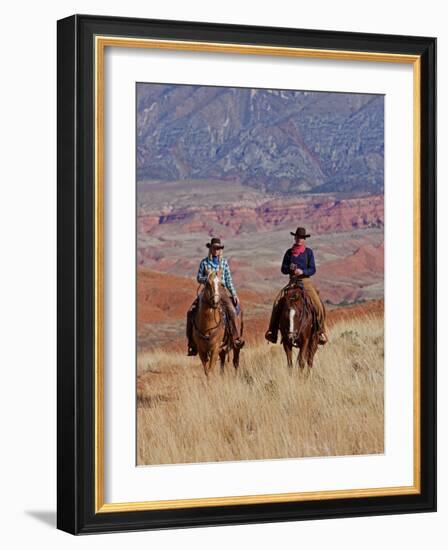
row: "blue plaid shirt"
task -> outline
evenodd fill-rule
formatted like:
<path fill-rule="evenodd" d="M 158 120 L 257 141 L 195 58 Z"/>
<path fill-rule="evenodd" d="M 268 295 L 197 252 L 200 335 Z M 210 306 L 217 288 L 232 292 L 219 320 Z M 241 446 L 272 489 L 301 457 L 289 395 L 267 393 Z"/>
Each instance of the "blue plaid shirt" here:
<path fill-rule="evenodd" d="M 236 290 L 233 284 L 230 268 L 228 262 L 225 258 L 221 258 L 219 264 L 210 257 L 205 257 L 200 263 L 198 271 L 197 278 L 198 283 L 205 284 L 207 281 L 207 277 L 206 268 L 210 271 L 218 271 L 221 266 L 222 274 L 221 280 L 224 285 L 228 289 L 232 296 L 236 296 Z"/>

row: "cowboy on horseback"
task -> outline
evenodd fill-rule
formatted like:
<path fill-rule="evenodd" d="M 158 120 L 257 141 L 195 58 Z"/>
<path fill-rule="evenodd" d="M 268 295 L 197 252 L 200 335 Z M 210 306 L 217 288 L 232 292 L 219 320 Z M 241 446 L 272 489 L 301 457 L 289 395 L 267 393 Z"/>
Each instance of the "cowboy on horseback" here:
<path fill-rule="evenodd" d="M 209 254 L 200 263 L 197 276 L 198 283 L 206 285 L 209 273 L 214 272 L 221 274 L 221 283 L 219 288 L 219 292 L 221 305 L 226 317 L 234 347 L 237 349 L 243 348 L 244 342 L 240 336 L 237 324 L 237 316 L 240 308 L 239 301 L 233 282 L 228 261 L 223 257 L 222 252 L 224 248 L 219 238 L 212 238 L 210 243 L 205 244 L 209 250 Z M 188 356 L 195 356 L 198 352 L 193 336 L 194 317 L 199 303 L 199 296 L 197 296 L 187 313 L 187 326 L 186 333 L 188 341 Z"/>
<path fill-rule="evenodd" d="M 303 287 L 312 301 L 317 313 L 317 319 L 319 327 L 319 344 L 323 345 L 328 342 L 325 308 L 321 300 L 318 292 L 311 282 L 310 277 L 314 275 L 316 271 L 314 256 L 312 249 L 305 246 L 305 239 L 311 237 L 303 227 L 298 227 L 295 233 L 290 233 L 295 237 L 295 242 L 292 247 L 288 249 L 284 255 L 281 267 L 281 272 L 286 275 L 290 275 L 290 282 L 284 287 L 275 300 L 273 307 L 268 331 L 266 332 L 265 337 L 270 343 L 276 343 L 278 334 L 280 316 L 284 303 L 284 291 L 293 284 L 297 284 Z"/>

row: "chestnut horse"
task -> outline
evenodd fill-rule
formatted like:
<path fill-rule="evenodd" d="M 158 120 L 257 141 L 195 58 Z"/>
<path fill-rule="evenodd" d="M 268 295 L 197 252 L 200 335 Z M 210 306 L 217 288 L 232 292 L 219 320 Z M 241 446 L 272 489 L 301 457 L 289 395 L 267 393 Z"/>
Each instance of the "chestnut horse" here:
<path fill-rule="evenodd" d="M 293 366 L 292 357 L 292 350 L 294 347 L 299 349 L 299 353 L 297 359 L 297 363 L 302 371 L 307 365 L 309 370 L 312 368 L 315 354 L 317 350 L 319 338 L 318 327 L 317 312 L 310 298 L 299 281 L 293 281 L 284 289 L 283 302 L 283 306 L 281 310 L 279 326 L 282 337 L 282 343 L 286 355 L 288 368 Z"/>
<path fill-rule="evenodd" d="M 207 281 L 204 286 L 203 290 L 199 296 L 199 303 L 194 318 L 192 335 L 198 351 L 204 370 L 205 375 L 208 376 L 215 364 L 219 355 L 220 358 L 222 371 L 231 350 L 233 350 L 233 364 L 236 370 L 239 365 L 239 349 L 235 349 L 232 343 L 230 332 L 226 327 L 225 318 L 221 307 L 220 297 L 221 271 L 207 271 Z M 242 314 L 240 314 L 241 332 L 242 334 Z"/>

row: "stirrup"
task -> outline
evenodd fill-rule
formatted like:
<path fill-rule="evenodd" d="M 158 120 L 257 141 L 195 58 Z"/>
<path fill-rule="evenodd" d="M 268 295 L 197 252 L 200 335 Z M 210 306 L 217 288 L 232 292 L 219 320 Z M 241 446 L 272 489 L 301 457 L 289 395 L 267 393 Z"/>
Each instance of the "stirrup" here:
<path fill-rule="evenodd" d="M 199 353 L 198 352 L 195 348 L 189 347 L 187 352 L 187 356 L 195 356 Z"/>

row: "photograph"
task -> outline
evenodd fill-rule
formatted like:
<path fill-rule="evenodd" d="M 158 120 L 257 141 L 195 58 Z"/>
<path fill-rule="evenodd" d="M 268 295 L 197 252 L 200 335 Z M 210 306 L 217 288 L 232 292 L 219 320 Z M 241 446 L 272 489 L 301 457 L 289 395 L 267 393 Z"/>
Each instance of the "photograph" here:
<path fill-rule="evenodd" d="M 1 254 L 2 388 L 2 547 L 8 549 L 82 550 L 147 548 L 157 550 L 270 550 L 289 546 L 313 550 L 443 550 L 448 524 L 448 437 L 437 437 L 447 424 L 448 350 L 443 345 L 444 314 L 448 307 L 448 289 L 442 282 L 448 266 L 444 235 L 448 233 L 448 166 L 443 156 L 447 147 L 448 35 L 444 3 L 380 0 L 365 6 L 354 0 L 310 2 L 208 2 L 204 0 L 46 2 L 22 1 L 3 5 L 1 113 L 2 151 Z"/>
<path fill-rule="evenodd" d="M 381 94 L 136 82 L 136 182 L 122 182 L 136 187 L 136 339 L 137 361 L 136 392 L 137 466 L 170 464 L 383 454 L 385 447 L 384 424 L 384 151 L 385 97 Z"/>
<path fill-rule="evenodd" d="M 74 534 L 195 526 L 241 524 L 431 511 L 435 510 L 435 313 L 435 41 L 432 37 L 101 16 L 72 15 L 58 21 L 58 528 Z"/>

